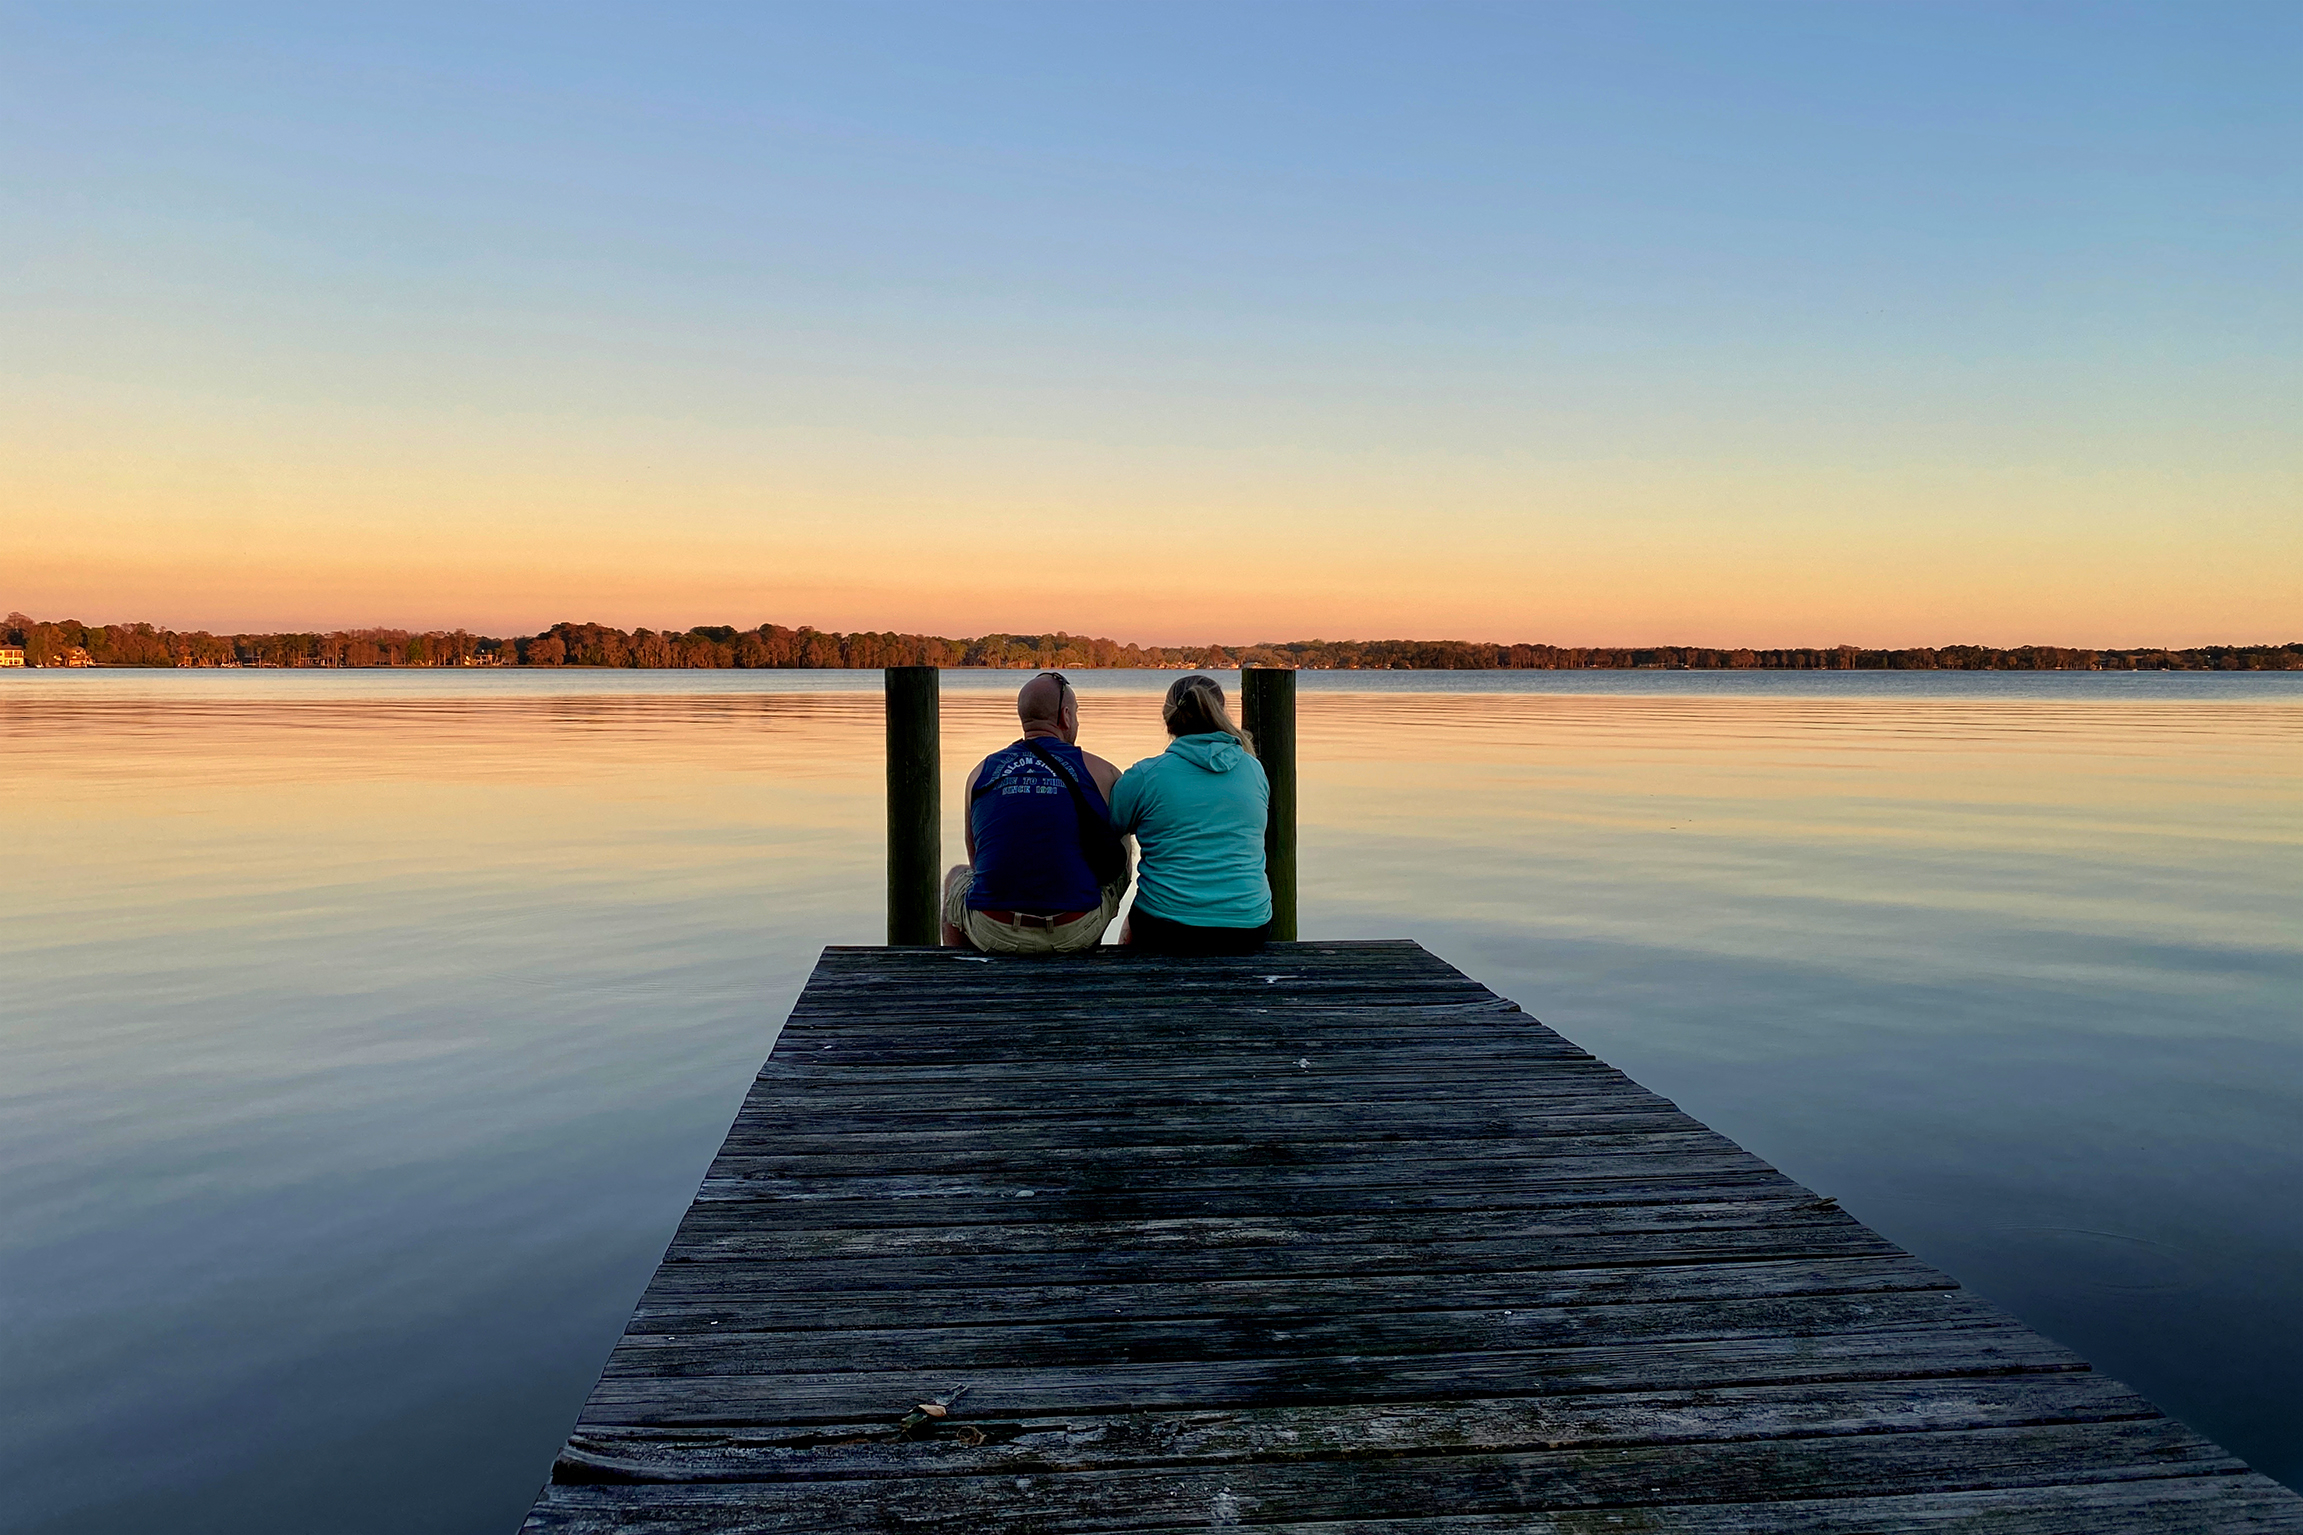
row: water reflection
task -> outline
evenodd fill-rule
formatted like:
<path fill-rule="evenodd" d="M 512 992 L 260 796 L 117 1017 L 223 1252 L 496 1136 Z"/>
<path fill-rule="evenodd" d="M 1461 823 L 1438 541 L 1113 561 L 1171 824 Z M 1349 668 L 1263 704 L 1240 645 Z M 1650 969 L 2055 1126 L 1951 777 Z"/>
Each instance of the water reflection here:
<path fill-rule="evenodd" d="M 1 934 L 0 1269 L 8 1365 L 0 1401 L 11 1529 L 513 1528 L 820 945 L 880 934 L 880 707 L 871 676 L 289 676 L 12 678 L 0 690 L 0 844 L 14 899 Z M 1463 679 L 1307 678 L 1302 702 L 1304 926 L 1319 935 L 1412 935 L 2280 1476 L 2303 1477 L 2286 1383 L 2303 1363 L 2299 926 L 2303 691 L 2279 679 L 1709 679 Z M 958 848 L 959 775 L 1014 732 L 1011 676 L 946 681 L 946 846 Z M 1083 677 L 1084 745 L 1123 764 L 1158 749 L 1157 676 Z"/>

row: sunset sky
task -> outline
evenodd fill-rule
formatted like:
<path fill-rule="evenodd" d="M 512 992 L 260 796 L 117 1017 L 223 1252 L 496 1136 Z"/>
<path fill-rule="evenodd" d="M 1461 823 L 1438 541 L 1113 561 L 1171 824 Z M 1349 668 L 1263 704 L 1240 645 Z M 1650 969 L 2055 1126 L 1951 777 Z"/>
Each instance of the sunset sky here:
<path fill-rule="evenodd" d="M 2303 639 L 2303 5 L 1049 5 L 606 7 L 6 6 L 0 30 L 0 611 L 233 630 L 393 624 L 532 632 L 553 621 L 1083 632 L 1149 642 L 1415 636 L 1583 643 L 2200 643 Z"/>

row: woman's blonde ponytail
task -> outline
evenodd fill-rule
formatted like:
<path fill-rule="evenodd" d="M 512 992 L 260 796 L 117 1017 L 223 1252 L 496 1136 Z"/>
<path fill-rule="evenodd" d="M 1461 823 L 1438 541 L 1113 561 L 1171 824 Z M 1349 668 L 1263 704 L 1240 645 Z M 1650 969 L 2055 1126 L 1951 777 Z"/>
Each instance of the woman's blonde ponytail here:
<path fill-rule="evenodd" d="M 1229 734 L 1253 755 L 1256 749 L 1251 738 L 1230 716 L 1222 688 L 1213 678 L 1200 674 L 1191 674 L 1177 680 L 1168 690 L 1163 707 L 1163 720 L 1170 735 L 1177 737 L 1218 732 Z"/>

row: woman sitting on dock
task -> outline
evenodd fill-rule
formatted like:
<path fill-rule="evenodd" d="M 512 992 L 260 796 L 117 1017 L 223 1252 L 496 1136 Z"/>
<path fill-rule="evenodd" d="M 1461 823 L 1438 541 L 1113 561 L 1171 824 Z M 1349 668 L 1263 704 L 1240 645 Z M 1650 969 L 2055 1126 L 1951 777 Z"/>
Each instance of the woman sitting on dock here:
<path fill-rule="evenodd" d="M 1227 712 L 1223 689 L 1210 677 L 1195 674 L 1179 679 L 1169 690 L 1162 710 L 1171 741 L 1164 754 L 1138 762 L 1120 777 L 1110 799 L 1113 827 L 1137 838 L 1140 854 L 1135 905 L 1123 941 L 1143 949 L 1180 954 L 1244 954 L 1259 950 L 1267 938 L 1273 909 L 1263 859 L 1269 785 L 1251 743 Z"/>

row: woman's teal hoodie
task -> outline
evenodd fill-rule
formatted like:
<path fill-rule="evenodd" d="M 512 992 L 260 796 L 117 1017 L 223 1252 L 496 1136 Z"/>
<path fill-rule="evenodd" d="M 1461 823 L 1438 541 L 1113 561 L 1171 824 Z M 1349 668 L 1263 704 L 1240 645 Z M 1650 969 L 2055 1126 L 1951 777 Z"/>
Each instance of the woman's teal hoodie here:
<path fill-rule="evenodd" d="M 1109 801 L 1115 828 L 1138 839 L 1140 856 L 1136 907 L 1153 915 L 1193 926 L 1252 928 L 1271 920 L 1271 902 L 1263 859 L 1269 788 L 1261 764 L 1228 733 L 1179 736 L 1161 755 L 1138 762 L 1121 776 Z"/>

